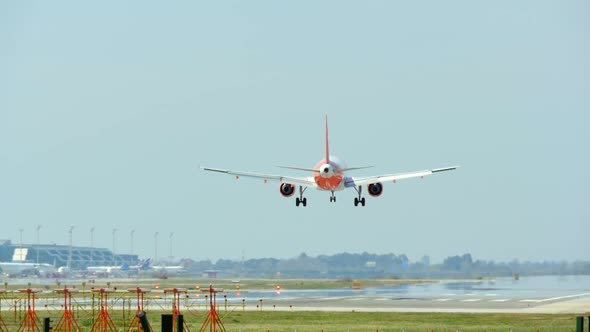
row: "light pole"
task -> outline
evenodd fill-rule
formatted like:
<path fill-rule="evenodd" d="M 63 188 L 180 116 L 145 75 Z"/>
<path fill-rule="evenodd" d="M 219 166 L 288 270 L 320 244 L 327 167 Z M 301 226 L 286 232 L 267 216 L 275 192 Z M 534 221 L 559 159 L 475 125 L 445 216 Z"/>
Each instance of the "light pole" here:
<path fill-rule="evenodd" d="M 40 235 L 39 237 L 40 230 L 42 226 L 41 225 L 37 225 L 36 228 L 36 238 L 37 246 L 36 251 L 37 255 L 36 259 L 36 263 L 39 264 L 39 253 L 40 239 Z"/>
<path fill-rule="evenodd" d="M 90 260 L 92 263 L 93 259 L 93 253 L 94 249 L 93 244 L 93 235 L 95 228 L 93 225 L 90 230 Z"/>
<path fill-rule="evenodd" d="M 130 232 L 130 252 L 131 256 L 133 253 L 134 247 L 133 243 L 134 245 L 134 235 L 135 231 L 133 228 Z"/>
<path fill-rule="evenodd" d="M 169 260 L 172 261 L 173 259 L 172 249 L 173 249 L 173 233 L 172 231 L 169 235 Z"/>
<path fill-rule="evenodd" d="M 112 251 L 113 255 L 113 264 L 116 264 L 115 252 L 116 240 L 116 236 L 117 228 L 113 228 L 112 232 L 113 242 L 113 247 Z"/>
<path fill-rule="evenodd" d="M 154 264 L 156 264 L 158 260 L 158 236 L 159 232 L 156 231 L 154 234 L 154 239 L 155 243 L 154 247 L 155 249 L 155 253 Z"/>
<path fill-rule="evenodd" d="M 19 246 L 18 253 L 19 261 L 25 261 L 26 259 L 26 255 L 24 258 L 23 255 L 24 250 L 22 249 L 23 245 L 23 233 L 24 229 L 20 228 L 19 230 L 20 234 Z"/>
<path fill-rule="evenodd" d="M 68 272 L 71 271 L 72 254 L 73 236 L 73 231 L 74 227 L 75 226 L 71 225 L 69 231 L 68 230 L 69 236 L 69 247 L 68 260 L 67 264 Z"/>

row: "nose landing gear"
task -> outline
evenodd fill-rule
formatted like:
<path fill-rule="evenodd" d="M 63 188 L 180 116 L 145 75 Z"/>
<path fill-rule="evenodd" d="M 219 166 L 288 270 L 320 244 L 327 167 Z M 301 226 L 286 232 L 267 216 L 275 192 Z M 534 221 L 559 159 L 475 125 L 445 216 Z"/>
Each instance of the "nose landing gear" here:
<path fill-rule="evenodd" d="M 334 191 L 331 192 L 332 194 L 330 198 L 330 202 L 336 202 L 336 198 L 334 194 Z"/>

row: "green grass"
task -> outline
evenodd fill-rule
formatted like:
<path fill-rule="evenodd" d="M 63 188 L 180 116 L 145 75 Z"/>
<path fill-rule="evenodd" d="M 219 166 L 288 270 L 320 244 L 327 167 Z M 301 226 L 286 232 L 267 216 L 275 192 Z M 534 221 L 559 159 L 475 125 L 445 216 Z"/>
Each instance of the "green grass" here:
<path fill-rule="evenodd" d="M 190 291 L 198 291 L 197 286 L 201 289 L 205 289 L 212 285 L 216 288 L 220 288 L 227 292 L 232 292 L 239 291 L 244 292 L 258 290 L 274 290 L 278 284 L 282 290 L 307 290 L 330 289 L 348 289 L 353 288 L 354 281 L 343 279 L 339 280 L 333 279 L 242 279 L 237 282 L 221 279 L 174 278 L 165 280 L 155 279 L 97 279 L 93 282 L 90 280 L 77 280 L 73 283 L 64 280 L 50 285 L 37 285 L 33 283 L 29 285 L 12 284 L 10 280 L 6 280 L 2 288 L 11 291 L 27 288 L 40 288 L 46 290 L 62 289 L 66 285 L 70 285 L 75 284 L 80 291 L 84 290 L 88 291 L 92 288 L 116 288 L 121 290 L 132 289 L 139 287 L 147 289 L 155 289 L 157 285 L 158 289 L 173 288 L 184 288 Z M 410 285 L 437 282 L 432 280 L 418 280 L 376 279 L 374 280 L 363 280 L 359 281 L 361 288 L 388 286 Z"/>
<path fill-rule="evenodd" d="M 220 314 L 228 331 L 256 331 L 265 332 L 276 331 L 280 332 L 345 331 L 349 332 L 372 331 L 420 332 L 431 331 L 484 331 L 488 332 L 529 331 L 533 332 L 538 331 L 556 332 L 575 331 L 575 314 L 479 314 L 457 313 L 382 313 L 348 312 L 293 312 L 273 311 L 269 308 L 262 311 L 251 311 L 243 312 L 241 306 L 235 306 L 226 311 L 221 307 Z M 205 289 L 211 283 L 217 288 L 223 288 L 227 291 L 235 290 L 237 284 L 228 280 L 212 279 L 184 279 L 150 280 L 119 279 L 119 280 L 101 280 L 78 287 L 87 291 L 91 288 L 116 287 L 121 291 L 138 287 L 154 289 L 157 284 L 161 289 L 174 287 L 195 290 L 195 285 Z M 278 284 L 283 289 L 321 289 L 352 288 L 352 280 L 242 279 L 239 283 L 241 291 L 274 289 Z M 14 299 L 23 298 L 22 294 L 6 294 L 0 297 L 1 315 L 9 331 L 17 331 L 25 309 L 21 301 L 15 313 L 14 306 Z M 183 313 L 191 331 L 198 331 L 206 317 L 205 306 L 199 306 Z M 57 310 L 38 309 L 38 318 L 51 317 L 54 328 L 60 320 L 59 304 L 63 301 L 60 294 L 45 294 L 41 297 L 53 297 L 55 300 L 49 304 Z M 111 316 L 119 331 L 126 331 L 135 311 L 132 307 L 130 311 L 111 311 Z M 74 311 L 82 331 L 90 331 L 93 319 L 99 313 L 80 309 Z M 414 280 L 362 280 L 362 287 L 389 286 L 432 281 Z M 162 313 L 170 313 L 167 308 L 149 307 L 148 317 L 155 331 L 160 331 L 160 319 Z M 27 288 L 28 285 L 13 285 L 8 281 L 7 290 Z M 41 287 L 50 290 L 65 287 L 61 284 Z M 89 293 L 79 293 L 75 296 L 89 298 Z M 33 288 L 40 287 L 33 284 Z"/>
<path fill-rule="evenodd" d="M 190 278 L 185 279 L 175 278 L 174 279 L 158 280 L 139 280 L 130 279 L 116 280 L 111 282 L 111 286 L 118 286 L 126 288 L 132 288 L 142 284 L 151 287 L 158 284 L 161 288 L 174 287 L 193 289 L 197 286 L 204 288 L 212 285 L 216 288 L 222 288 L 228 291 L 234 290 L 239 285 L 242 290 L 267 290 L 274 289 L 278 284 L 283 289 L 299 290 L 303 289 L 307 290 L 326 289 L 353 288 L 353 280 L 341 279 L 241 279 L 237 282 L 221 279 L 200 279 Z M 395 286 L 404 285 L 436 282 L 429 280 L 417 280 L 377 279 L 375 280 L 364 280 L 360 281 L 361 287 Z M 106 284 L 104 280 L 97 280 L 94 286 Z"/>
<path fill-rule="evenodd" d="M 446 313 L 370 313 L 348 312 L 280 312 L 264 311 L 260 312 L 222 311 L 220 315 L 228 331 L 243 331 L 312 332 L 347 331 L 351 332 L 370 331 L 422 332 L 427 331 L 484 331 L 488 332 L 529 331 L 545 331 L 550 332 L 575 331 L 575 315 L 561 314 L 472 314 Z M 184 312 L 185 319 L 191 331 L 198 331 L 206 317 L 206 312 Z M 111 312 L 111 316 L 115 325 L 119 331 L 126 331 L 131 317 L 127 312 L 124 321 L 122 311 Z M 87 313 L 76 314 L 79 325 L 82 331 L 90 331 L 92 324 L 92 316 Z M 162 312 L 150 311 L 148 317 L 154 331 L 160 331 Z M 39 318 L 51 316 L 54 328 L 59 320 L 59 312 L 39 312 Z M 12 317 L 3 316 L 8 325 L 9 331 L 17 331 L 19 324 L 13 324 Z"/>
<path fill-rule="evenodd" d="M 362 313 L 306 312 L 278 313 L 270 312 L 258 312 L 254 313 L 242 313 L 229 315 L 224 318 L 226 327 L 232 330 L 253 331 L 296 331 L 300 332 L 313 331 L 396 331 L 490 331 L 571 331 L 575 329 L 575 317 L 571 315 L 529 315 L 507 314 L 458 314 L 436 313 Z"/>

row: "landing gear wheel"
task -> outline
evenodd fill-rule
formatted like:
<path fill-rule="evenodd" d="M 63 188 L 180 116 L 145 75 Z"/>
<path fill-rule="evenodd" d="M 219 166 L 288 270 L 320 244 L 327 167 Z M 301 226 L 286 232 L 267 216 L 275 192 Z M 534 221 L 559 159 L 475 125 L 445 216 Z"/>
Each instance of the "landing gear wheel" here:
<path fill-rule="evenodd" d="M 361 205 L 364 207 L 365 205 L 365 199 L 363 196 L 360 200 Z"/>
<path fill-rule="evenodd" d="M 357 206 L 358 206 L 359 202 L 359 199 L 355 197 L 354 200 L 354 205 Z"/>
<path fill-rule="evenodd" d="M 307 203 L 307 201 L 306 197 L 301 198 L 301 199 L 297 197 L 295 201 L 296 203 L 297 208 L 300 204 L 304 206 L 302 207 L 306 207 Z"/>
<path fill-rule="evenodd" d="M 296 197 L 296 200 L 295 200 L 297 208 L 300 204 L 302 204 L 304 208 L 305 207 L 307 203 L 307 201 L 306 197 L 302 197 L 304 192 L 307 188 L 308 187 L 304 188 L 301 186 L 299 186 L 299 197 Z"/>

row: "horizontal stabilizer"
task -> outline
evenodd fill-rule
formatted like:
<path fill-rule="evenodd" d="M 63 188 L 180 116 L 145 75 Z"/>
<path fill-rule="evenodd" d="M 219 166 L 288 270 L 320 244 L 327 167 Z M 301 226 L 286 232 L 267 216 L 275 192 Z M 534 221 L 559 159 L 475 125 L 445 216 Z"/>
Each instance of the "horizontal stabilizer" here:
<path fill-rule="evenodd" d="M 371 166 L 354 167 L 345 168 L 341 170 L 342 172 L 355 170 L 366 169 L 376 167 L 373 165 Z"/>
<path fill-rule="evenodd" d="M 277 166 L 277 167 L 286 169 L 290 169 L 303 171 L 314 172 L 319 172 L 320 170 L 321 169 L 305 168 L 301 167 L 285 166 Z M 364 169 L 375 167 L 376 166 L 363 166 L 361 167 L 351 167 L 338 170 L 342 172 Z"/>
<path fill-rule="evenodd" d="M 279 166 L 281 165 L 275 167 L 277 167 L 287 169 L 297 170 L 304 171 L 313 172 L 317 172 L 321 171 L 319 169 L 307 168 L 298 167 L 290 166 Z"/>

